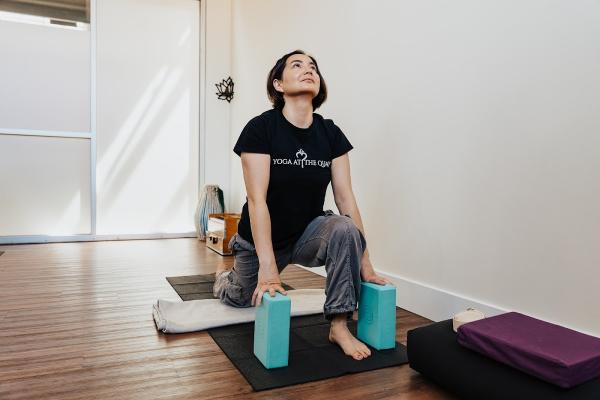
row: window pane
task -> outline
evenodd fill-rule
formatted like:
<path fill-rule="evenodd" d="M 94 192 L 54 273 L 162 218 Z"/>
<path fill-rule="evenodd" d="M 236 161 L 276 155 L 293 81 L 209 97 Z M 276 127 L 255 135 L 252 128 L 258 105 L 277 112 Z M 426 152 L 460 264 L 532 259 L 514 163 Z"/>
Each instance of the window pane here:
<path fill-rule="evenodd" d="M 90 139 L 80 139 L 5 135 L 0 135 L 0 236 L 33 235 L 66 235 L 90 233 Z"/>
<path fill-rule="evenodd" d="M 56 20 L 51 22 L 60 24 L 60 21 L 69 21 L 89 23 L 89 0 L 0 0 L 0 11 L 37 16 L 45 17 Z"/>
<path fill-rule="evenodd" d="M 91 117 L 91 71 L 90 30 L 58 29 L 48 26 L 7 21 L 0 21 L 0 109 L 0 129 L 20 129 L 29 130 L 89 132 Z"/>

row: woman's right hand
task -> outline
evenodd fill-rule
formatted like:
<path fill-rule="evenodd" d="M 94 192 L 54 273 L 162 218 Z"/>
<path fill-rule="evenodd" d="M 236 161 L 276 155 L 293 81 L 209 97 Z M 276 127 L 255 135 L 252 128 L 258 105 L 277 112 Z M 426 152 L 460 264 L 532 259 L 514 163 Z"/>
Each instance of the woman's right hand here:
<path fill-rule="evenodd" d="M 271 297 L 275 297 L 277 291 L 284 295 L 288 294 L 282 286 L 277 267 L 271 268 L 260 266 L 258 276 L 258 282 L 252 297 L 251 305 L 256 306 L 260 306 L 262 299 L 264 293 L 269 292 Z"/>

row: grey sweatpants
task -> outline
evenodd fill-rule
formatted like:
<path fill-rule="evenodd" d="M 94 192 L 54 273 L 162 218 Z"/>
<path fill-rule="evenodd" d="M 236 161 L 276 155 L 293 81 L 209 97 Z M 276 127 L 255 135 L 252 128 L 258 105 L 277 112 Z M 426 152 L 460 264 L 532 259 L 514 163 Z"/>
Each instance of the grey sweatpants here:
<path fill-rule="evenodd" d="M 324 265 L 327 273 L 325 292 L 324 316 L 330 320 L 335 314 L 350 313 L 356 310 L 360 287 L 360 262 L 366 246 L 366 241 L 350 217 L 337 215 L 328 210 L 325 215 L 316 217 L 307 227 L 296 243 L 275 251 L 276 264 L 280 273 L 289 264 L 298 264 L 308 267 L 316 267 Z M 214 287 L 214 295 L 224 303 L 236 307 L 250 307 L 252 295 L 257 285 L 259 262 L 255 247 L 237 234 L 231 240 L 229 244 L 235 258 L 233 270 L 218 275 Z"/>

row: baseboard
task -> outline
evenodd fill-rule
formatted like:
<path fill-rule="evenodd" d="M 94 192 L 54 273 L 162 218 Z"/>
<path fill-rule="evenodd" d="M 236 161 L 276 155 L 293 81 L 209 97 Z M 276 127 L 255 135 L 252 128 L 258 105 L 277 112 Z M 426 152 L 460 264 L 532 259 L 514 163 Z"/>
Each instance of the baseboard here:
<path fill-rule="evenodd" d="M 477 309 L 489 316 L 497 315 L 508 311 L 499 307 L 492 305 L 438 288 L 416 281 L 383 271 L 377 270 L 376 272 L 387 279 L 395 285 L 397 289 L 397 306 L 411 312 L 437 322 L 451 318 L 458 312 L 465 310 L 470 307 Z M 300 267 L 306 270 L 322 276 L 326 276 L 325 267 L 312 268 Z"/>
<path fill-rule="evenodd" d="M 480 310 L 487 316 L 494 316 L 508 311 L 495 305 L 490 304 L 429 285 L 400 276 L 382 271 L 377 271 L 378 274 L 386 278 L 396 286 L 397 290 L 397 305 L 402 308 L 429 319 L 437 322 L 451 318 L 457 313 L 471 307 Z"/>
<path fill-rule="evenodd" d="M 561 321 L 524 310 L 508 310 L 498 306 L 490 304 L 420 282 L 380 270 L 375 270 L 379 275 L 385 277 L 397 287 L 397 306 L 411 312 L 436 322 L 452 318 L 457 313 L 471 307 L 480 310 L 488 317 L 511 311 L 517 311 L 538 319 L 575 330 L 591 336 L 600 337 L 600 332 L 591 331 L 578 326 L 574 326 Z M 298 265 L 299 267 L 322 276 L 326 276 L 325 267 L 308 268 Z"/>
<path fill-rule="evenodd" d="M 144 234 L 130 234 L 108 235 L 94 235 L 88 234 L 61 236 L 34 235 L 32 236 L 0 236 L 0 245 L 25 244 L 55 243 L 70 242 L 99 241 L 133 240 L 164 239 L 187 238 L 196 237 L 196 232 L 186 232 L 184 233 L 166 233 Z"/>

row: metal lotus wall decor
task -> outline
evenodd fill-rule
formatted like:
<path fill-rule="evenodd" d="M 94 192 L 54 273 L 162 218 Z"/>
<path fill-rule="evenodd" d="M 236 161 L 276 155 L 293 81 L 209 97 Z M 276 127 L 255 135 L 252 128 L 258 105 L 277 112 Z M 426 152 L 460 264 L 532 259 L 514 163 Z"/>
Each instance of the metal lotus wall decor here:
<path fill-rule="evenodd" d="M 229 103 L 233 99 L 234 93 L 234 83 L 230 77 L 226 78 L 228 79 L 223 79 L 220 83 L 214 84 L 217 88 L 217 93 L 218 99 L 223 100 L 227 100 Z"/>

